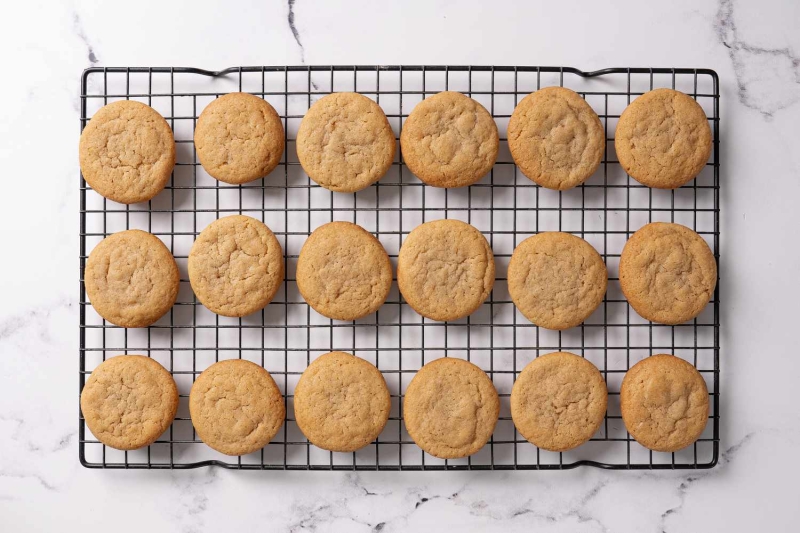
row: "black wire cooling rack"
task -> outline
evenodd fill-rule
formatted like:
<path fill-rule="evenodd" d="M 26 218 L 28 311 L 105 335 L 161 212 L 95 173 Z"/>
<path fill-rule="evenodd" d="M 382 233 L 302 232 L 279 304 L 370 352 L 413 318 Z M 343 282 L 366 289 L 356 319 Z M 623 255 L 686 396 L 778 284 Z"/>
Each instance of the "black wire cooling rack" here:
<path fill-rule="evenodd" d="M 162 113 L 175 132 L 178 162 L 168 187 L 150 202 L 127 206 L 105 200 L 80 180 L 80 390 L 91 371 L 107 357 L 127 353 L 151 355 L 173 373 L 181 394 L 178 416 L 170 429 L 148 448 L 122 453 L 95 441 L 79 414 L 79 456 L 83 466 L 102 468 L 191 468 L 210 465 L 241 469 L 358 470 L 567 469 L 582 465 L 614 469 L 681 469 L 714 467 L 719 457 L 719 288 L 705 311 L 691 322 L 674 326 L 651 324 L 631 310 L 618 287 L 618 261 L 623 244 L 634 231 L 650 221 L 673 221 L 692 227 L 706 239 L 719 261 L 719 94 L 717 73 L 704 69 L 666 68 L 617 68 L 588 72 L 562 67 L 420 66 L 276 66 L 232 68 L 217 72 L 188 68 L 90 68 L 83 73 L 81 87 L 81 130 L 99 107 L 115 100 L 136 98 Z M 300 297 L 293 277 L 300 247 L 312 229 L 331 220 L 352 220 L 377 235 L 394 261 L 404 236 L 422 222 L 439 218 L 457 218 L 473 224 L 487 236 L 497 260 L 497 283 L 488 301 L 469 318 L 443 324 L 422 319 L 400 298 L 395 285 L 386 303 L 377 313 L 353 322 L 333 321 L 316 314 Z M 441 90 L 459 90 L 481 102 L 493 115 L 501 132 L 501 150 L 493 172 L 472 187 L 448 190 L 425 187 L 398 159 L 381 182 L 355 194 L 332 193 L 309 180 L 298 163 L 294 140 L 301 117 L 317 98 L 336 91 L 357 91 L 379 102 L 398 136 L 404 119 L 418 101 Z M 525 178 L 513 164 L 505 139 L 508 120 L 517 102 L 530 92 L 549 85 L 567 86 L 582 95 L 598 114 L 606 129 L 607 149 L 600 170 L 583 185 L 563 193 L 544 189 Z M 197 302 L 188 283 L 186 261 L 193 239 L 212 220 L 236 212 L 263 220 L 279 238 L 286 254 L 286 281 L 274 301 L 261 312 L 238 320 L 214 315 Z M 533 233 L 554 230 L 571 232 L 588 240 L 601 254 L 609 267 L 609 288 L 603 304 L 583 325 L 559 333 L 535 327 L 516 311 L 506 289 L 506 268 L 514 246 Z M 423 453 L 408 436 L 402 424 L 402 393 L 416 371 L 425 363 L 442 356 L 467 358 L 488 372 L 501 395 L 501 416 L 492 440 L 478 453 L 464 460 L 441 460 Z M 619 115 L 635 96 L 657 87 L 672 87 L 695 97 L 707 114 L 714 137 L 712 159 L 697 179 L 676 190 L 649 189 L 628 178 L 616 159 L 612 137 Z M 333 350 L 349 351 L 374 363 L 384 374 L 392 394 L 391 420 L 375 443 L 354 453 L 331 453 L 310 445 L 294 423 L 292 393 L 302 371 L 315 356 Z M 600 369 L 609 387 L 609 407 L 605 422 L 594 439 L 575 450 L 558 454 L 538 449 L 516 433 L 510 416 L 509 395 L 515 376 L 533 357 L 560 349 L 584 355 Z M 143 229 L 159 236 L 174 253 L 182 274 L 178 301 L 170 313 L 149 328 L 127 330 L 107 323 L 92 309 L 84 291 L 83 274 L 87 254 L 106 235 L 129 228 Z M 216 453 L 197 439 L 188 414 L 188 393 L 195 377 L 216 360 L 241 357 L 261 364 L 274 376 L 286 398 L 287 422 L 273 441 L 261 451 L 235 459 Z M 666 351 L 694 363 L 708 382 L 711 409 L 709 425 L 697 444 L 676 453 L 649 452 L 626 433 L 619 411 L 619 387 L 625 371 L 641 358 Z M 192 140 L 197 117 L 209 101 L 232 90 L 249 92 L 267 99 L 284 119 L 287 149 L 279 167 L 265 179 L 236 187 L 213 180 L 198 164 Z"/>

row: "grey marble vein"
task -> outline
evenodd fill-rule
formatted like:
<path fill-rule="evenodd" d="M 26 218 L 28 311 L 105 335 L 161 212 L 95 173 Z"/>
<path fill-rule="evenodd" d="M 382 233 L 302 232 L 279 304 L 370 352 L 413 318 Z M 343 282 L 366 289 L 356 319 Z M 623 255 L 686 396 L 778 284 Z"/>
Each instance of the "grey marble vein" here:
<path fill-rule="evenodd" d="M 288 0 L 288 13 L 287 20 L 293 36 L 295 41 L 300 49 L 301 63 L 305 65 L 305 50 L 300 38 L 299 32 L 296 27 L 295 22 L 295 15 L 294 10 L 295 0 Z"/>
<path fill-rule="evenodd" d="M 738 31 L 733 0 L 721 0 L 719 6 L 714 26 L 718 39 L 728 50 L 728 54 L 732 62 L 737 84 L 738 99 L 743 105 L 760 113 L 767 119 L 771 118 L 775 113 L 796 103 L 800 98 L 800 57 L 788 46 L 784 48 L 765 48 L 753 45 L 742 39 Z"/>
<path fill-rule="evenodd" d="M 83 43 L 87 51 L 87 56 L 90 66 L 94 66 L 98 61 L 94 49 L 89 40 L 83 28 L 82 22 L 79 14 L 76 11 L 73 15 L 73 28 L 75 33 Z"/>

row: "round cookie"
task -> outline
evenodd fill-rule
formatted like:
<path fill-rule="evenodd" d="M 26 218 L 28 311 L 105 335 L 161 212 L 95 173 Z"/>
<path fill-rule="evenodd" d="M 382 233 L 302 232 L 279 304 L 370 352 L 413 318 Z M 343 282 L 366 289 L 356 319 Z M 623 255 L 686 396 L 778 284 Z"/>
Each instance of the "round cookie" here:
<path fill-rule="evenodd" d="M 513 159 L 524 175 L 541 186 L 555 190 L 566 190 L 582 184 L 596 171 L 602 160 L 606 142 L 604 128 L 598 116 L 591 107 L 580 95 L 569 89 L 561 87 L 547 87 L 530 94 L 521 100 L 513 112 L 508 125 L 508 144 Z"/>
<path fill-rule="evenodd" d="M 354 320 L 375 312 L 385 301 L 390 291 L 392 280 L 392 265 L 384 248 L 374 236 L 358 225 L 348 222 L 331 222 L 316 229 L 305 242 L 300 252 L 297 264 L 297 282 L 300 293 L 309 305 L 317 312 L 329 318 L 340 320 Z"/>
<path fill-rule="evenodd" d="M 294 393 L 294 411 L 298 427 L 311 443 L 326 450 L 341 452 L 350 452 L 362 448 L 375 440 L 386 425 L 391 407 L 390 394 L 382 374 L 374 365 L 358 357 L 342 352 L 330 352 L 315 359 L 302 374 Z"/>
<path fill-rule="evenodd" d="M 277 167 L 284 152 L 285 140 L 284 130 L 280 117 L 272 106 L 262 98 L 246 93 L 230 93 L 214 100 L 203 110 L 197 121 L 194 136 L 194 142 L 199 160 L 203 167 L 211 176 L 220 181 L 231 184 L 241 184 L 265 177 Z"/>
<path fill-rule="evenodd" d="M 141 355 L 119 355 L 104 361 L 91 373 L 81 393 L 80 402 L 82 412 L 89 430 L 103 444 L 119 450 L 132 450 L 150 445 L 169 428 L 177 412 L 179 397 L 175 382 L 169 372 L 155 360 Z"/>
<path fill-rule="evenodd" d="M 608 396 L 605 382 L 599 370 L 588 360 L 568 352 L 555 352 L 536 358 L 523 369 L 513 385 L 510 401 L 512 419 L 516 428 L 528 441 L 542 449 L 553 451 L 564 451 L 572 449 L 586 442 L 597 432 L 605 417 Z"/>
<path fill-rule="evenodd" d="M 191 420 L 197 434 L 203 442 L 215 450 L 227 455 L 244 455 L 261 449 L 277 434 L 285 419 L 285 407 L 283 397 L 271 375 L 263 368 L 247 360 L 235 359 L 217 362 L 202 372 L 191 388 L 189 403 Z"/>
<path fill-rule="evenodd" d="M 284 260 L 281 245 L 267 226 L 252 217 L 235 215 L 219 219 L 208 225 L 200 234 L 191 249 L 188 260 L 189 279 L 193 290 L 203 305 L 216 314 L 232 317 L 241 317 L 263 309 L 274 297 L 284 279 Z"/>
<path fill-rule="evenodd" d="M 302 167 L 309 177 L 324 188 L 338 192 L 357 192 L 379 180 L 390 169 L 395 153 L 395 136 L 383 111 L 374 101 L 360 94 L 343 92 L 331 94 L 320 99 L 312 105 L 302 120 L 297 135 L 297 154 Z"/>
<path fill-rule="evenodd" d="M 424 365 L 417 373 L 407 387 L 403 404 L 403 417 L 407 431 L 416 444 L 426 452 L 438 458 L 449 459 L 465 457 L 478 452 L 491 437 L 498 419 L 500 406 L 498 394 L 492 382 L 483 370 L 468 361 L 451 358 L 441 358 Z"/>
<path fill-rule="evenodd" d="M 125 230 L 111 235 L 103 240 L 92 250 L 85 264 L 84 279 L 86 293 L 92 306 L 98 314 L 111 323 L 126 328 L 146 327 L 154 323 L 171 309 L 177 298 L 180 280 L 178 267 L 171 253 L 160 239 L 149 233 L 139 230 Z"/>
<path fill-rule="evenodd" d="M 81 134 L 79 145 L 80 166 L 85 181 L 97 192 L 104 197 L 117 202 L 127 204 L 148 201 L 161 191 L 169 180 L 175 164 L 176 152 L 173 133 L 166 121 L 157 111 L 142 103 L 130 100 L 123 100 L 106 105 L 96 112 Z"/>
<path fill-rule="evenodd" d="M 419 225 L 406 238 L 399 252 L 397 276 L 399 289 L 403 297 L 416 312 L 432 320 L 447 321 L 464 317 L 474 312 L 487 298 L 494 284 L 495 266 L 492 251 L 485 237 L 474 227 L 458 220 L 436 220 Z"/>
<path fill-rule="evenodd" d="M 623 111 L 617 126 L 615 136 L 615 148 L 620 164 L 629 175 L 646 186 L 663 189 L 672 189 L 680 187 L 697 176 L 708 162 L 712 147 L 711 129 L 704 111 L 696 101 L 684 93 L 670 89 L 655 89 L 637 98 Z"/>
<path fill-rule="evenodd" d="M 490 113 L 478 102 L 458 92 L 446 91 L 427 98 L 415 106 L 403 125 L 400 138 L 403 160 L 412 173 L 428 185 L 447 188 L 468 186 L 478 181 L 492 169 L 497 157 L 499 146 L 498 129 Z"/>
<path fill-rule="evenodd" d="M 642 360 L 630 368 L 623 379 L 620 392 L 620 407 L 623 420 L 628 431 L 635 440 L 645 447 L 655 451 L 674 452 L 694 443 L 701 435 L 708 422 L 709 402 L 707 386 L 701 374 L 689 363 L 673 355 L 657 354 Z"/>
<path fill-rule="evenodd" d="M 640 316 L 654 322 L 671 325 L 682 323 L 699 315 L 713 295 L 717 279 L 717 265 L 713 254 L 703 238 L 692 230 L 679 224 L 657 222 L 648 224 L 636 231 L 626 243 L 621 254 L 619 266 L 620 287 L 629 303 Z"/>
<path fill-rule="evenodd" d="M 535 325 L 555 330 L 563 330 L 580 324 L 594 312 L 602 301 L 606 291 L 608 273 L 602 258 L 592 246 L 581 238 L 563 232 L 544 232 L 525 239 L 513 252 L 508 269 L 508 289 L 513 302 L 523 315 Z"/>

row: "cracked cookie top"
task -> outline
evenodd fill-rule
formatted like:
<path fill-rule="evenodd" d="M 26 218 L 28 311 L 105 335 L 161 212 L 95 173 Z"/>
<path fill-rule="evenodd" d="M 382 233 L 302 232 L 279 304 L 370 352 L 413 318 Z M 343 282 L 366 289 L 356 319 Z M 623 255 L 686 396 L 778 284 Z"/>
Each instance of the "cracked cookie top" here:
<path fill-rule="evenodd" d="M 499 146 L 498 129 L 491 115 L 479 102 L 458 92 L 446 91 L 427 98 L 415 106 L 403 125 L 400 138 L 402 155 L 406 165 L 419 179 L 431 186 L 447 188 L 468 186 L 478 181 L 490 171 L 496 160 Z"/>
<path fill-rule="evenodd" d="M 623 379 L 620 391 L 620 407 L 625 426 L 633 438 L 642 445 L 654 451 L 674 452 L 688 446 L 699 438 L 707 424 L 709 412 L 709 397 L 706 383 L 702 376 L 693 365 L 673 355 L 657 354 L 642 360 L 630 368 Z"/>
<path fill-rule="evenodd" d="M 244 455 L 261 449 L 278 433 L 285 419 L 285 408 L 283 396 L 272 377 L 264 368 L 246 360 L 234 359 L 217 362 L 203 371 L 192 386 L 189 399 L 189 406 L 192 423 L 202 441 L 212 448 L 226 455 Z"/>
<path fill-rule="evenodd" d="M 678 188 L 694 178 L 700 173 L 708 161 L 712 148 L 711 130 L 705 112 L 695 100 L 686 94 L 670 89 L 656 89 L 639 96 L 623 111 L 617 126 L 615 136 L 615 148 L 619 161 L 626 173 L 646 186 L 664 189 Z"/>
<path fill-rule="evenodd" d="M 231 93 L 214 100 L 204 108 L 197 121 L 194 136 L 194 142 L 199 160 L 205 170 L 214 178 L 225 183 L 240 184 L 262 178 L 274 170 L 279 163 L 284 152 L 285 138 L 283 126 L 280 117 L 272 106 L 262 98 L 246 93 Z"/>
<path fill-rule="evenodd" d="M 303 245 L 297 263 L 297 283 L 301 295 L 314 310 L 327 317 L 339 320 L 354 320 L 375 312 L 384 302 L 390 291 L 392 280 L 392 265 L 384 248 L 376 238 L 358 225 L 348 222 L 332 222 L 316 228 Z"/>
<path fill-rule="evenodd" d="M 403 405 L 403 418 L 408 433 L 418 446 L 431 455 L 445 459 L 465 457 L 479 451 L 491 437 L 498 419 L 500 406 L 498 394 L 492 382 L 485 372 L 475 365 L 465 360 L 452 358 L 441 358 L 424 365 L 416 374 L 407 387 Z"/>
<path fill-rule="evenodd" d="M 311 443 L 326 450 L 342 452 L 350 452 L 362 448 L 375 440 L 386 425 L 391 407 L 390 394 L 382 374 L 375 366 L 361 358 L 342 352 L 330 352 L 315 359 L 303 373 L 294 391 L 294 411 L 298 427 Z"/>
<path fill-rule="evenodd" d="M 331 94 L 320 99 L 312 105 L 302 120 L 297 135 L 297 152 L 299 161 L 310 178 L 323 187 L 336 192 L 355 192 L 363 189 L 380 179 L 390 169 L 395 153 L 395 136 L 383 111 L 374 101 L 360 94 L 343 92 Z"/>
<path fill-rule="evenodd" d="M 485 237 L 473 226 L 458 220 L 436 220 L 418 226 L 406 238 L 399 252 L 397 276 L 399 289 L 407 303 L 420 314 L 432 320 L 445 321 L 458 319 L 473 313 L 487 298 L 494 284 L 495 266 L 493 254 Z"/>
<path fill-rule="evenodd" d="M 224 316 L 242 317 L 262 309 L 272 300 L 284 279 L 284 265 L 283 252 L 279 242 L 267 226 L 252 217 L 235 215 L 219 219 L 210 224 L 202 231 L 193 245 L 188 258 L 189 279 L 193 290 L 200 302 L 213 312 Z"/>
<path fill-rule="evenodd" d="M 564 451 L 577 447 L 590 439 L 596 432 L 604 420 L 607 404 L 607 389 L 602 374 L 591 362 L 574 354 L 566 352 L 557 352 L 544 355 L 533 360 L 524 368 L 513 384 L 510 401 L 512 419 L 518 431 L 530 442 L 540 448 L 552 451 Z"/>
<path fill-rule="evenodd" d="M 508 125 L 508 144 L 514 161 L 524 175 L 541 186 L 556 190 L 570 189 L 585 182 L 599 167 L 605 150 L 605 133 L 600 119 L 588 103 L 572 90 L 561 87 L 547 87 L 530 94 L 521 100 L 514 110 Z"/>
<path fill-rule="evenodd" d="M 629 303 L 640 316 L 650 321 L 672 325 L 682 323 L 699 315 L 713 295 L 717 279 L 717 268 L 714 256 L 704 239 L 691 229 L 679 224 L 657 222 L 648 224 L 636 231 L 626 243 L 621 254 L 619 266 L 620 287 Z"/>
<path fill-rule="evenodd" d="M 80 166 L 84 179 L 94 190 L 104 197 L 117 202 L 128 204 L 150 200 L 164 188 L 170 178 L 175 162 L 175 143 L 173 133 L 166 121 L 157 111 L 139 101 L 123 100 L 106 105 L 96 112 L 81 134 L 79 145 Z"/>
<path fill-rule="evenodd" d="M 571 234 L 559 232 L 544 232 L 525 239 L 513 252 L 508 269 L 508 291 L 515 305 L 526 318 L 538 326 L 556 330 L 562 330 L 579 325 L 595 311 L 602 301 L 607 287 L 607 269 L 600 255 L 588 242 Z"/>
<path fill-rule="evenodd" d="M 154 323 L 172 308 L 177 298 L 180 280 L 178 267 L 170 251 L 155 235 L 139 230 L 125 230 L 111 235 L 103 240 L 92 250 L 85 264 L 84 277 L 85 289 L 91 305 L 99 315 L 115 325 L 128 328 L 146 327 Z"/>
<path fill-rule="evenodd" d="M 86 382 L 80 397 L 81 410 L 90 431 L 103 444 L 119 450 L 133 450 L 152 444 L 171 424 L 176 414 L 179 400 L 177 387 L 170 373 L 155 360 L 141 355 L 119 355 L 106 360 L 93 370 Z"/>

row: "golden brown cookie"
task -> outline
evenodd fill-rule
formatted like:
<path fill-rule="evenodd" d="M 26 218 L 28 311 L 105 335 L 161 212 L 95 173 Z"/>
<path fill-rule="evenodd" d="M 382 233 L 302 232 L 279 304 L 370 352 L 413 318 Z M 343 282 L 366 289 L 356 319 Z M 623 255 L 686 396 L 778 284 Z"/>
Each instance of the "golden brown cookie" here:
<path fill-rule="evenodd" d="M 310 178 L 323 187 L 336 192 L 355 192 L 363 189 L 380 179 L 390 169 L 395 153 L 395 136 L 383 111 L 373 100 L 356 93 L 334 93 L 320 99 L 312 105 L 302 120 L 297 135 L 297 150 L 299 161 Z"/>
<path fill-rule="evenodd" d="M 305 242 L 300 252 L 297 264 L 297 283 L 301 295 L 314 310 L 327 317 L 339 320 L 354 320 L 375 312 L 384 302 L 390 291 L 392 280 L 392 265 L 384 248 L 374 236 L 358 225 L 348 222 L 331 222 L 316 229 Z"/>
<path fill-rule="evenodd" d="M 696 101 L 684 93 L 670 89 L 655 89 L 637 98 L 623 111 L 617 126 L 615 136 L 615 148 L 620 164 L 629 175 L 646 186 L 664 189 L 678 188 L 697 176 L 708 162 L 712 147 L 711 129 L 704 111 Z"/>
<path fill-rule="evenodd" d="M 169 428 L 177 412 L 179 397 L 177 387 L 170 373 L 155 360 L 141 355 L 119 355 L 104 361 L 91 373 L 81 393 L 80 406 L 88 428 L 99 441 L 106 445 L 119 450 L 132 450 L 150 445 Z"/>
<path fill-rule="evenodd" d="M 403 125 L 400 138 L 402 155 L 406 165 L 419 179 L 431 186 L 449 188 L 467 186 L 477 182 L 491 170 L 497 158 L 499 143 L 498 129 L 491 115 L 480 103 L 458 92 L 446 91 L 427 98 L 415 106 Z"/>
<path fill-rule="evenodd" d="M 654 451 L 673 452 L 692 444 L 700 437 L 708 421 L 709 403 L 707 386 L 701 374 L 689 363 L 673 355 L 659 354 L 647 358 L 637 363 L 626 373 L 621 386 L 620 395 L 621 412 L 626 428 L 633 438 L 642 445 Z"/>
<path fill-rule="evenodd" d="M 550 329 L 563 330 L 580 324 L 594 312 L 603 300 L 607 285 L 607 269 L 601 257 L 591 245 L 581 238 L 563 232 L 545 232 L 526 238 L 513 252 L 508 269 L 508 289 L 513 302 L 523 315 L 536 325 Z"/>
<path fill-rule="evenodd" d="M 514 110 L 508 125 L 508 144 L 514 161 L 524 175 L 541 186 L 556 190 L 570 189 L 585 182 L 600 166 L 605 148 L 605 133 L 600 119 L 588 103 L 572 90 L 561 87 L 547 87 L 530 94 L 521 100 Z"/>
<path fill-rule="evenodd" d="M 494 285 L 495 265 L 492 251 L 485 237 L 474 227 L 458 220 L 436 220 L 418 226 L 406 238 L 399 252 L 397 277 L 400 292 L 409 305 L 420 314 L 433 320 L 442 321 L 454 320 L 471 314 L 486 300 Z"/>
<path fill-rule="evenodd" d="M 128 204 L 150 200 L 163 189 L 169 180 L 175 164 L 176 151 L 173 132 L 163 117 L 151 107 L 137 101 L 123 100 L 106 105 L 96 112 L 81 134 L 79 146 L 80 167 L 86 182 L 99 194 L 113 201 Z"/>
<path fill-rule="evenodd" d="M 582 357 L 566 352 L 555 352 L 536 358 L 525 367 L 515 381 L 510 398 L 512 419 L 519 433 L 533 444 L 540 448 L 552 451 L 564 451 L 572 449 L 588 441 L 597 431 L 604 420 L 607 404 L 607 388 L 602 375 L 592 363 Z"/>
<path fill-rule="evenodd" d="M 621 254 L 619 267 L 621 288 L 627 300 L 637 313 L 645 319 L 660 323 L 674 325 L 694 318 L 703 310 L 713 295 L 717 279 L 717 266 L 713 254 L 703 238 L 692 230 L 679 224 L 658 222 L 648 224 L 636 231 L 626 243 Z"/>
<path fill-rule="evenodd" d="M 362 448 L 375 440 L 386 425 L 391 407 L 390 394 L 382 374 L 374 365 L 358 357 L 342 352 L 330 352 L 315 359 L 302 374 L 294 393 L 294 411 L 298 427 L 311 443 L 326 450 L 341 452 L 350 452 Z"/>
<path fill-rule="evenodd" d="M 128 328 L 146 327 L 154 323 L 171 309 L 177 298 L 180 279 L 177 265 L 171 253 L 160 239 L 149 233 L 138 230 L 125 230 L 111 235 L 103 240 L 92 250 L 85 264 L 84 278 L 86 293 L 95 311 L 112 324 Z"/>
<path fill-rule="evenodd" d="M 280 117 L 272 106 L 262 98 L 246 93 L 231 93 L 218 98 L 205 107 L 197 121 L 194 137 L 194 142 L 199 160 L 205 170 L 213 177 L 222 182 L 233 184 L 241 184 L 265 177 L 277 167 L 284 152 L 285 140 L 284 130 Z"/>
<path fill-rule="evenodd" d="M 241 317 L 263 309 L 274 297 L 284 279 L 284 260 L 281 245 L 268 227 L 256 219 L 241 215 L 222 217 L 208 225 L 200 234 L 191 249 L 188 260 L 188 269 L 191 286 L 197 297 L 209 310 L 222 316 Z"/>
<path fill-rule="evenodd" d="M 217 362 L 202 372 L 191 388 L 189 400 L 190 415 L 197 434 L 205 444 L 226 455 L 244 455 L 261 449 L 277 434 L 285 419 L 285 407 L 283 397 L 271 375 L 263 368 L 247 360 L 234 359 Z"/>
<path fill-rule="evenodd" d="M 492 382 L 485 372 L 475 365 L 465 360 L 450 358 L 441 358 L 424 365 L 417 373 L 407 387 L 403 405 L 403 417 L 407 431 L 416 444 L 426 452 L 436 457 L 447 459 L 466 457 L 479 451 L 491 437 L 498 419 L 500 406 L 498 394 Z"/>
<path fill-rule="evenodd" d="M 416 312 L 427 318 L 440 321 L 455 320 L 471 314 L 486 300 L 494 285 L 494 256 L 488 242 L 481 232 L 461 220 L 433 220 L 415 228 L 404 241 L 397 259 L 397 284 L 403 297 Z"/>

